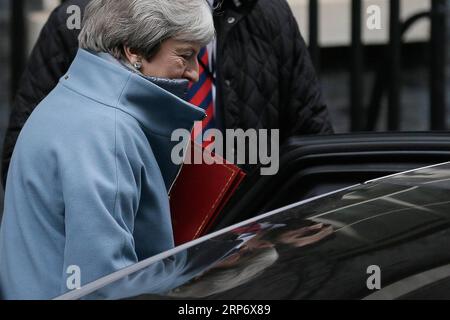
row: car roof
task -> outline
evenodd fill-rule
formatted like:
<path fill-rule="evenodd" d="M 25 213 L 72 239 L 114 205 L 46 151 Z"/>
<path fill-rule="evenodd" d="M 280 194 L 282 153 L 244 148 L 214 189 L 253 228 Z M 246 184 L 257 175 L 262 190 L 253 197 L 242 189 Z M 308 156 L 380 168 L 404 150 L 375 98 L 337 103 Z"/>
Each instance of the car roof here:
<path fill-rule="evenodd" d="M 115 299 L 136 297 L 149 299 L 186 298 L 247 299 L 347 299 L 374 297 L 370 283 L 372 272 L 380 273 L 384 288 L 397 288 L 394 284 L 431 270 L 439 270 L 440 275 L 448 273 L 442 271 L 450 261 L 448 242 L 450 235 L 450 201 L 448 197 L 450 186 L 450 162 L 397 174 L 350 187 L 284 207 L 219 231 L 140 262 L 59 297 L 56 299 Z M 395 296 L 386 289 L 384 294 L 377 297 Z M 402 291 L 405 296 L 411 290 Z M 442 275 L 438 280 L 446 280 Z"/>

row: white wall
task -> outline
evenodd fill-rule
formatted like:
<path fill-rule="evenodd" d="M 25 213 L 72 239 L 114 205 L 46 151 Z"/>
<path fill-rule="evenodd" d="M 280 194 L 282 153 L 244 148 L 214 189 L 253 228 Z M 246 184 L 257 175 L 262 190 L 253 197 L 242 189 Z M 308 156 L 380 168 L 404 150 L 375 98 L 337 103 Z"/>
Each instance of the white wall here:
<path fill-rule="evenodd" d="M 351 0 L 319 0 L 321 13 L 320 16 L 320 34 L 319 41 L 322 46 L 345 46 L 350 44 L 351 34 L 351 27 L 350 23 L 351 11 Z M 379 5 L 382 11 L 382 30 L 377 30 L 371 31 L 364 27 L 363 34 L 364 43 L 375 44 L 386 43 L 388 38 L 389 28 L 388 22 L 389 18 L 389 0 L 365 0 L 363 14 L 365 14 L 367 6 L 375 4 Z M 42 27 L 46 21 L 51 11 L 59 4 L 59 0 L 44 0 L 45 10 L 33 13 L 28 16 L 28 48 L 31 49 L 36 41 Z M 305 40 L 308 41 L 308 0 L 288 0 L 296 17 Z M 402 0 L 402 17 L 405 19 L 413 14 L 430 8 L 430 0 Z M 413 27 L 407 35 L 406 41 L 426 41 L 429 37 L 429 21 L 422 21 Z M 365 19 L 363 19 L 365 27 Z"/>
<path fill-rule="evenodd" d="M 30 13 L 27 17 L 27 25 L 28 39 L 27 48 L 29 53 L 30 53 L 34 45 L 37 40 L 41 30 L 43 26 L 47 20 L 52 10 L 58 6 L 60 2 L 59 0 L 43 0 L 44 10 L 36 12 Z"/>
<path fill-rule="evenodd" d="M 350 44 L 351 38 L 351 0 L 319 0 L 320 6 L 320 32 L 319 43 L 323 46 L 345 46 Z M 364 0 L 363 13 L 363 25 L 366 26 L 366 20 L 368 16 L 366 12 L 367 7 L 371 5 L 377 5 L 381 7 L 382 29 L 372 31 L 365 27 L 363 31 L 363 39 L 365 43 L 372 44 L 386 43 L 388 38 L 389 30 L 389 0 Z M 308 27 L 308 0 L 288 0 L 296 17 L 305 40 L 308 40 L 308 36 L 309 32 Z M 430 0 L 401 0 L 402 11 L 401 14 L 403 20 L 409 17 L 415 13 L 430 9 Z M 430 26 L 429 21 L 425 19 L 410 29 L 406 36 L 406 41 L 426 41 L 429 37 L 429 32 Z"/>

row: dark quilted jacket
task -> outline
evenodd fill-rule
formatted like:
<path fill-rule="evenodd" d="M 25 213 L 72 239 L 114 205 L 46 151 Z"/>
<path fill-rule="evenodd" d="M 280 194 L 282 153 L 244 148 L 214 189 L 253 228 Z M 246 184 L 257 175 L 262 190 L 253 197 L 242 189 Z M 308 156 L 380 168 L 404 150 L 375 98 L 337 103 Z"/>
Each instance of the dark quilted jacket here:
<path fill-rule="evenodd" d="M 319 84 L 305 44 L 289 6 L 285 0 L 225 0 L 215 15 L 218 42 L 217 59 L 217 110 L 221 128 L 262 129 L 280 129 L 281 142 L 292 135 L 322 134 L 333 133 L 326 107 L 322 100 Z M 69 0 L 54 11 L 40 35 L 22 79 L 13 108 L 4 147 L 3 162 L 3 175 L 4 181 L 13 149 L 19 133 L 25 122 L 35 107 L 56 85 L 59 79 L 67 70 L 76 54 L 78 30 L 69 31 L 66 26 L 68 16 L 66 12 L 67 6 L 76 4 L 83 8 L 89 0 Z"/>

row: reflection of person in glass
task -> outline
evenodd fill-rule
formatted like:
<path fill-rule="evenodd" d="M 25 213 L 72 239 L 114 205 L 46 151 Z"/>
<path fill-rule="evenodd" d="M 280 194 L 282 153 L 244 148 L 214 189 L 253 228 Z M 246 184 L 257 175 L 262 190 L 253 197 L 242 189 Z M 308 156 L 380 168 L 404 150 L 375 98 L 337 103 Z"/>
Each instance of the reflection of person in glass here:
<path fill-rule="evenodd" d="M 218 262 L 211 268 L 191 281 L 182 286 L 171 291 L 168 296 L 183 298 L 181 297 L 201 298 L 229 290 L 239 286 L 256 278 L 277 261 L 279 257 L 276 247 L 277 244 L 288 245 L 292 247 L 299 248 L 317 243 L 331 235 L 333 232 L 333 227 L 320 224 L 315 224 L 313 225 L 299 228 L 292 230 L 284 230 L 284 225 L 275 225 L 261 229 L 251 236 L 245 234 L 245 230 L 238 230 L 243 233 L 237 238 L 246 239 L 224 258 Z M 254 224 L 244 228 L 248 230 L 257 230 L 261 224 Z"/>
<path fill-rule="evenodd" d="M 299 248 L 312 244 L 316 243 L 332 234 L 333 232 L 333 226 L 325 226 L 320 223 L 315 225 L 300 228 L 288 231 L 284 231 L 283 233 L 279 235 L 277 241 L 278 243 L 288 245 Z"/>

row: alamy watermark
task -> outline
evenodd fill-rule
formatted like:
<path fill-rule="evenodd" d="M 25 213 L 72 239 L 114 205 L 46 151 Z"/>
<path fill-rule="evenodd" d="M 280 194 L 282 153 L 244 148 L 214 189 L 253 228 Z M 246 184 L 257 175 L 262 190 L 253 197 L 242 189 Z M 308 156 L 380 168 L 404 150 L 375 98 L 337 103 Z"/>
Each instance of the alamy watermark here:
<path fill-rule="evenodd" d="M 67 267 L 66 273 L 68 276 L 66 282 L 66 286 L 68 290 L 76 290 L 81 288 L 81 270 L 79 266 L 75 265 L 71 265 Z"/>
<path fill-rule="evenodd" d="M 380 5 L 371 5 L 367 7 L 366 14 L 367 14 L 366 25 L 369 30 L 382 30 L 382 13 Z M 81 8 L 77 5 L 69 5 L 66 12 L 68 16 L 66 25 L 69 30 L 81 30 L 82 24 L 82 13 Z"/>
<path fill-rule="evenodd" d="M 226 162 L 241 165 L 252 165 L 261 164 L 260 175 L 274 175 L 278 173 L 279 169 L 279 145 L 280 135 L 278 129 L 266 130 L 268 129 L 249 129 L 245 131 L 242 129 L 229 129 L 225 130 L 225 136 L 219 129 L 208 129 L 202 136 L 202 122 L 196 122 L 193 129 L 193 135 L 202 137 L 200 143 L 206 142 L 211 143 L 211 147 L 207 147 L 201 152 L 188 152 L 188 148 L 190 144 L 192 133 L 185 129 L 178 129 L 173 132 L 171 136 L 171 142 L 178 142 L 172 150 L 171 155 L 172 162 L 177 165 L 186 164 L 222 164 Z M 221 157 L 210 157 L 211 153 L 219 155 Z"/>
<path fill-rule="evenodd" d="M 186 148 L 189 144 L 191 133 L 185 129 L 180 129 L 173 132 L 172 137 L 172 141 L 180 142 L 172 150 L 171 158 L 174 164 L 191 163 L 197 164 L 204 163 L 208 164 L 219 163 L 222 161 L 217 158 L 212 158 L 206 154 L 211 153 L 221 155 L 227 162 L 239 165 L 252 165 L 261 164 L 261 175 L 275 175 L 279 170 L 279 130 L 274 129 L 270 130 L 263 129 L 259 130 L 250 129 L 245 131 L 241 129 L 234 130 L 226 129 L 224 137 L 221 131 L 214 129 L 208 130 L 203 137 L 211 137 L 214 141 L 212 149 L 206 149 L 203 156 L 194 151 L 194 159 L 190 159 L 190 152 L 186 153 Z M 382 30 L 382 14 L 381 7 L 377 5 L 369 5 L 366 11 L 367 16 L 366 25 L 369 30 Z M 70 5 L 67 9 L 68 18 L 66 23 L 68 30 L 80 30 L 82 27 L 82 9 L 77 5 Z M 199 128 L 198 122 L 194 128 L 194 133 Z M 226 144 L 224 149 L 224 140 Z"/>
<path fill-rule="evenodd" d="M 382 30 L 382 22 L 381 7 L 377 5 L 369 5 L 366 12 L 368 16 L 367 15 L 366 25 L 369 30 Z"/>
<path fill-rule="evenodd" d="M 370 275 L 366 281 L 366 285 L 369 290 L 381 290 L 381 268 L 377 265 L 372 265 L 367 268 L 367 274 Z"/>
<path fill-rule="evenodd" d="M 81 30 L 82 22 L 82 17 L 81 8 L 77 5 L 69 5 L 67 9 L 68 19 L 67 17 L 66 25 L 69 30 Z"/>

